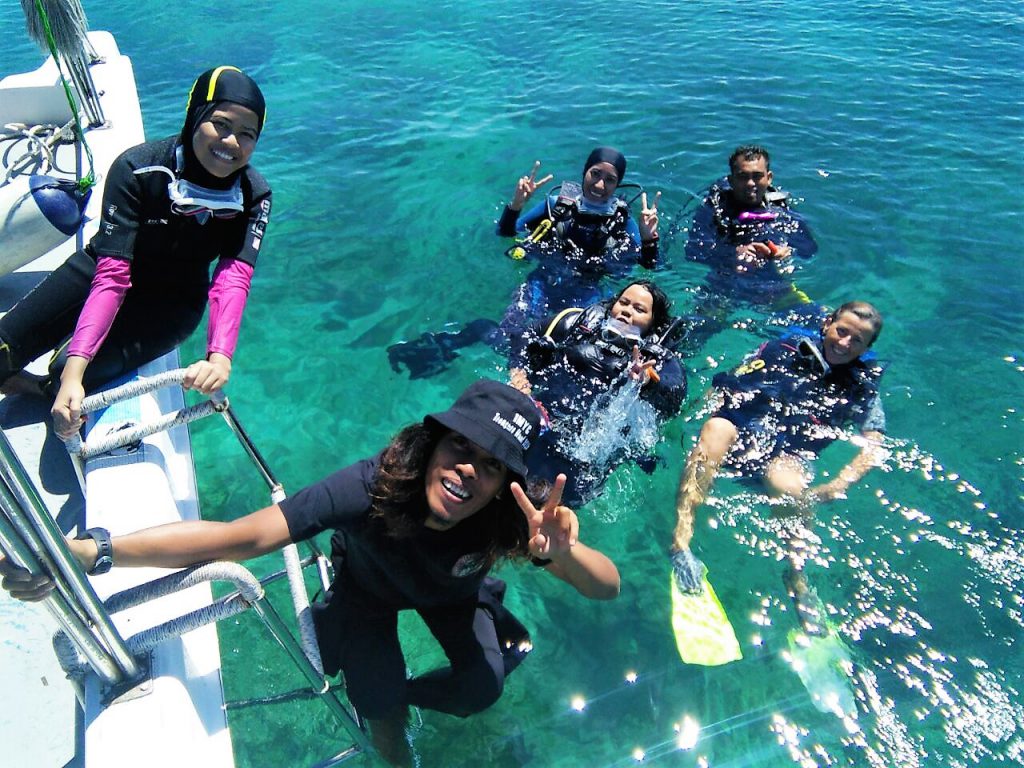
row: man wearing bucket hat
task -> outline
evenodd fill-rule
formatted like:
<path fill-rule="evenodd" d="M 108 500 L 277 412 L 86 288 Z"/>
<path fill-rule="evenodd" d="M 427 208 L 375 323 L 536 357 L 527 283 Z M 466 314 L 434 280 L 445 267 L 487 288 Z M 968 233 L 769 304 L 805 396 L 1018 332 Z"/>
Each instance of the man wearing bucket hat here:
<path fill-rule="evenodd" d="M 370 723 L 374 742 L 387 760 L 406 765 L 409 757 L 402 732 L 409 704 L 465 717 L 491 706 L 501 694 L 505 676 L 529 649 L 524 628 L 500 605 L 505 584 L 486 575 L 499 560 L 531 560 L 592 599 L 611 599 L 619 593 L 619 574 L 609 558 L 579 542 L 576 513 L 559 503 L 566 477 L 560 475 L 549 498 L 539 508 L 525 494 L 526 452 L 539 433 L 541 416 L 530 398 L 499 382 L 480 380 L 465 390 L 450 408 L 402 429 L 381 453 L 348 466 L 279 503 L 226 523 L 207 521 L 170 524 L 103 541 L 103 554 L 117 566 L 183 567 L 215 559 L 245 560 L 331 529 L 335 579 L 326 604 L 317 607 L 316 627 L 325 669 L 331 675 L 343 671 L 349 700 Z M 415 609 L 443 648 L 452 665 L 408 680 L 397 629 L 398 611 Z M 53 587 L 0 562 L 4 588 L 21 599 L 40 599 Z M 70 541 L 73 553 L 87 570 L 94 570 L 102 549 L 95 538 Z"/>

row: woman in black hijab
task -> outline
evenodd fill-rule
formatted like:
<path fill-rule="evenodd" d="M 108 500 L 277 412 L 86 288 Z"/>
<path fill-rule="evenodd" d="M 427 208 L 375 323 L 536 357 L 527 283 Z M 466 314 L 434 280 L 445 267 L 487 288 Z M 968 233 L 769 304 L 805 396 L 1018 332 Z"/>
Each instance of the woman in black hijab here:
<path fill-rule="evenodd" d="M 197 328 L 208 301 L 210 308 L 207 355 L 188 367 L 184 385 L 207 394 L 223 386 L 229 378 L 241 317 L 271 210 L 271 191 L 264 178 L 248 164 L 265 122 L 266 104 L 258 85 L 238 68 L 223 66 L 202 73 L 189 93 L 184 125 L 180 135 L 131 147 L 114 160 L 107 174 L 99 230 L 91 239 L 0 320 L 0 379 L 5 393 L 43 388 L 57 391 L 52 411 L 57 432 L 66 437 L 79 429 L 81 402 L 87 392 L 175 348 Z M 20 370 L 49 349 L 55 349 L 47 377 L 35 382 Z M 209 265 L 218 261 L 211 279 Z"/>

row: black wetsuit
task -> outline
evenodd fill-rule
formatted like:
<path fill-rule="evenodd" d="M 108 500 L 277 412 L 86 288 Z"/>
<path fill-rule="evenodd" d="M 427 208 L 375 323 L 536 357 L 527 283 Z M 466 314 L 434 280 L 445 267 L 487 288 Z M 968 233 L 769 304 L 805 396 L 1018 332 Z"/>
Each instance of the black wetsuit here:
<path fill-rule="evenodd" d="M 766 343 L 733 372 L 716 374 L 712 382 L 724 398 L 723 405 L 714 415 L 728 420 L 736 426 L 740 435 L 726 462 L 748 476 L 762 474 L 772 458 L 785 453 L 810 459 L 843 434 L 849 425 L 864 431 L 885 432 L 885 416 L 879 396 L 879 382 L 884 369 L 874 361 L 859 359 L 843 366 L 828 366 L 824 361 L 820 337 L 795 334 Z"/>
<path fill-rule="evenodd" d="M 293 541 L 305 540 L 324 530 L 333 530 L 332 547 L 336 572 L 328 603 L 316 609 L 316 627 L 325 669 L 331 675 L 344 671 L 347 695 L 362 716 L 377 720 L 393 713 L 397 706 L 411 704 L 464 717 L 480 711 L 493 704 L 502 693 L 505 676 L 521 658 L 509 658 L 526 632 L 500 605 L 504 584 L 488 577 L 482 556 L 492 536 L 485 513 L 467 518 L 449 530 L 437 531 L 424 527 L 405 539 L 389 536 L 382 520 L 370 517 L 370 492 L 379 464 L 379 457 L 355 463 L 282 501 L 281 506 Z M 397 631 L 398 611 L 415 609 L 441 645 L 452 666 L 408 680 Z"/>
<path fill-rule="evenodd" d="M 0 320 L 0 381 L 4 380 L 50 349 L 59 348 L 50 368 L 51 379 L 57 380 L 65 360 L 59 347 L 71 335 L 89 292 L 98 257 L 107 256 L 131 260 L 131 284 L 107 337 L 86 370 L 83 384 L 88 391 L 175 348 L 196 329 L 205 310 L 211 261 L 229 256 L 254 266 L 271 212 L 271 190 L 261 175 L 249 166 L 240 173 L 245 211 L 232 218 L 210 217 L 202 224 L 199 217 L 172 214 L 167 175 L 156 170 L 135 175 L 137 169 L 155 165 L 174 169 L 178 136 L 135 146 L 122 153 L 111 165 L 105 186 L 99 231 L 82 250 L 72 255 Z"/>
<path fill-rule="evenodd" d="M 608 474 L 625 456 L 606 467 L 585 466 L 565 455 L 560 446 L 562 436 L 577 434 L 586 427 L 586 418 L 596 402 L 615 388 L 632 361 L 632 343 L 604 340 L 602 330 L 609 315 L 605 304 L 597 304 L 584 309 L 577 308 L 566 310 L 515 340 L 510 367 L 526 369 L 533 388 L 533 395 L 546 407 L 554 427 L 542 435 L 528 457 L 531 474 L 551 479 L 560 472 L 566 473 L 568 482 L 562 499 L 570 506 L 581 506 L 598 495 Z M 678 355 L 645 338 L 640 345 L 642 359 L 655 359 L 659 380 L 646 383 L 640 391 L 640 399 L 650 404 L 660 419 L 668 419 L 678 413 L 686 396 L 686 376 Z"/>

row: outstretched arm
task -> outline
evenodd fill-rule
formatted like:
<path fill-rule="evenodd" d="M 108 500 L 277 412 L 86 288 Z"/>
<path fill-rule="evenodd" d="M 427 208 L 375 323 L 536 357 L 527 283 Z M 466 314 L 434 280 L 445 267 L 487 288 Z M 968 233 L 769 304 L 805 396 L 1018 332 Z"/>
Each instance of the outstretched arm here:
<path fill-rule="evenodd" d="M 550 560 L 546 570 L 571 585 L 581 594 L 589 598 L 605 600 L 617 597 L 620 589 L 620 578 L 616 566 L 605 554 L 578 542 L 578 519 L 573 510 L 559 504 L 566 480 L 565 474 L 557 476 L 551 495 L 541 509 L 536 508 L 518 483 L 512 483 L 511 490 L 528 521 L 530 534 L 530 551 L 535 557 Z"/>
<path fill-rule="evenodd" d="M 876 431 L 865 431 L 862 435 L 864 443 L 858 454 L 845 466 L 839 471 L 832 481 L 812 487 L 807 494 L 819 502 L 826 502 L 841 498 L 846 498 L 846 492 L 850 486 L 856 483 L 866 475 L 872 468 L 880 464 L 882 453 L 883 433 Z"/>
<path fill-rule="evenodd" d="M 191 521 L 171 523 L 112 538 L 114 565 L 120 567 L 140 567 L 144 566 L 178 568 L 216 560 L 241 561 L 276 550 L 291 542 L 286 520 L 279 506 L 275 504 L 229 522 Z M 25 571 L 0 559 L 0 575 L 4 576 L 3 587 L 18 599 L 40 600 L 51 592 L 54 584 L 50 580 L 31 579 Z M 68 540 L 69 549 L 83 568 L 89 568 L 96 562 L 97 546 L 93 539 Z"/>

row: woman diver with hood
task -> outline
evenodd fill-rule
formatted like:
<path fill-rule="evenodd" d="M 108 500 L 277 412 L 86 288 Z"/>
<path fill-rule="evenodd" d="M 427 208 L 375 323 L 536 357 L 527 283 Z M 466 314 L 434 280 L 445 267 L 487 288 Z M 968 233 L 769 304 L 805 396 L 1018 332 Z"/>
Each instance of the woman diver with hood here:
<path fill-rule="evenodd" d="M 206 358 L 189 365 L 183 385 L 207 394 L 224 386 L 230 376 L 232 358 L 254 268 L 271 212 L 271 191 L 263 177 L 248 165 L 267 116 L 264 98 L 257 84 L 239 69 L 223 65 L 200 74 L 189 94 L 184 125 L 179 135 L 130 147 L 111 164 L 104 191 L 100 227 L 94 237 L 0 319 L 0 388 L 6 394 L 57 390 L 52 410 L 56 430 L 62 437 L 71 435 L 82 425 L 80 406 L 87 392 L 175 348 L 197 328 L 208 300 L 210 311 Z M 55 349 L 47 376 L 39 380 L 23 372 L 24 366 L 49 349 Z M 218 261 L 211 279 L 209 264 Z"/>
<path fill-rule="evenodd" d="M 658 264 L 658 193 L 649 206 L 646 193 L 641 193 L 641 213 L 639 221 L 632 217 L 628 203 L 615 194 L 625 176 L 627 160 L 618 149 L 599 147 L 592 150 L 584 164 L 581 183 L 565 181 L 558 191 L 522 214 L 523 207 L 537 189 L 554 178 L 550 174 L 538 180 L 539 160 L 528 174 L 519 178 L 512 200 L 506 206 L 497 225 L 497 235 L 508 237 L 524 234 L 526 238 L 506 251 L 514 259 L 532 258 L 537 265 L 516 290 L 500 324 L 485 318 L 475 319 L 455 331 L 426 332 L 417 338 L 388 346 L 389 363 L 396 373 L 406 367 L 411 378 L 424 378 L 442 372 L 458 355 L 458 349 L 484 341 L 502 353 L 536 322 L 567 307 L 587 306 L 610 296 L 602 294 L 600 282 L 605 276 L 624 277 L 635 263 L 652 270 Z"/>
<path fill-rule="evenodd" d="M 641 194 L 641 212 L 638 220 L 632 217 L 628 203 L 614 194 L 623 182 L 627 163 L 623 153 L 610 147 L 597 147 L 591 151 L 584 164 L 581 183 L 564 181 L 556 192 L 523 213 L 523 208 L 535 191 L 553 178 L 550 174 L 540 179 L 535 178 L 541 165 L 538 160 L 529 173 L 518 180 L 512 199 L 506 206 L 496 227 L 500 236 L 526 235 L 526 241 L 508 251 L 513 258 L 533 257 L 538 264 L 521 287 L 503 323 L 506 334 L 511 335 L 550 314 L 569 306 L 584 306 L 602 298 L 597 282 L 605 276 L 624 277 L 635 263 L 652 270 L 658 263 L 658 193 L 649 205 L 646 193 Z"/>

